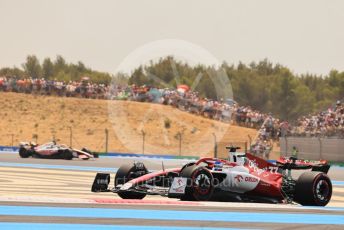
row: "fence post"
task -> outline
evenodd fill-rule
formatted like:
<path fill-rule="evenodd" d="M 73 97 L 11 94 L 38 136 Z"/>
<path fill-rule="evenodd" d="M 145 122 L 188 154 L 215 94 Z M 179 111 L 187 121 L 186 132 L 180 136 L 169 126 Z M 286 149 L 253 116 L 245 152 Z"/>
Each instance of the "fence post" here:
<path fill-rule="evenodd" d="M 141 129 L 142 137 L 142 154 L 146 153 L 145 152 L 145 137 L 146 133 L 142 130 Z"/>
<path fill-rule="evenodd" d="M 54 130 L 52 130 L 52 141 L 54 141 L 55 143 L 56 139 L 56 131 Z"/>
<path fill-rule="evenodd" d="M 249 140 L 249 145 L 252 146 L 252 138 L 249 134 L 248 136 Z"/>
<path fill-rule="evenodd" d="M 321 137 L 318 137 L 319 145 L 319 160 L 323 159 L 322 158 L 322 144 Z"/>
<path fill-rule="evenodd" d="M 179 156 L 181 156 L 181 146 L 182 140 L 182 136 L 181 132 L 177 132 L 179 133 L 177 134 L 179 137 Z"/>
<path fill-rule="evenodd" d="M 105 139 L 106 137 L 105 144 L 105 153 L 108 153 L 108 129 L 105 129 Z"/>
<path fill-rule="evenodd" d="M 215 134 L 216 133 L 212 133 L 212 134 L 214 138 L 214 158 L 217 158 L 217 138 Z"/>
<path fill-rule="evenodd" d="M 283 137 L 285 138 L 285 156 L 288 156 L 288 141 L 287 136 Z"/>
<path fill-rule="evenodd" d="M 72 127 L 71 126 L 69 127 L 70 131 L 70 147 L 72 147 L 72 140 L 73 136 Z"/>
<path fill-rule="evenodd" d="M 35 140 L 35 143 L 38 143 L 38 134 L 33 134 L 32 138 Z"/>

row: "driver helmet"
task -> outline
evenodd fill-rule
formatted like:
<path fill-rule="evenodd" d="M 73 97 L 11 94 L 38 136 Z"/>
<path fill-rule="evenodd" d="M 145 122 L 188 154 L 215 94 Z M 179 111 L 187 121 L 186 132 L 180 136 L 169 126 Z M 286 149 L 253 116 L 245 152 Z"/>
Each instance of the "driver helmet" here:
<path fill-rule="evenodd" d="M 222 171 L 223 165 L 224 164 L 220 161 L 216 161 L 214 164 L 213 169 L 215 171 Z"/>

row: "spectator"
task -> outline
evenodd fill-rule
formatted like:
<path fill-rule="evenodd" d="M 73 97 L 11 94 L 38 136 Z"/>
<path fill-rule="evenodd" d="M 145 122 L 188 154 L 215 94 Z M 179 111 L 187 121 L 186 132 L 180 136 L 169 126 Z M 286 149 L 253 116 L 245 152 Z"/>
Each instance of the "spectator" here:
<path fill-rule="evenodd" d="M 328 109 L 317 114 L 308 116 L 304 116 L 297 120 L 296 125 L 291 128 L 290 134 L 293 136 L 298 136 L 321 137 L 337 137 L 344 138 L 344 108 L 342 102 L 337 100 L 336 105 Z"/>
<path fill-rule="evenodd" d="M 179 91 L 176 89 L 165 88 L 161 89 L 155 87 L 143 85 L 144 86 L 138 86 L 134 84 L 130 86 L 116 85 L 108 86 L 104 84 L 98 84 L 92 83 L 88 77 L 84 77 L 79 81 L 72 81 L 66 82 L 56 80 L 35 79 L 29 78 L 23 79 L 0 77 L 0 90 L 3 91 L 49 95 L 64 97 L 78 97 L 95 99 L 126 100 L 133 100 L 143 102 L 160 103 L 166 105 L 170 105 L 180 109 L 197 115 L 201 115 L 211 119 L 215 119 L 224 122 L 232 122 L 242 126 L 259 129 L 263 124 L 263 129 L 260 130 L 259 140 L 257 141 L 260 151 L 268 147 L 260 147 L 272 139 L 277 138 L 279 127 L 278 121 L 271 116 L 255 110 L 248 106 L 240 106 L 232 100 L 230 104 L 225 102 L 229 100 L 220 99 L 219 101 L 200 97 L 198 92 L 189 90 Z M 343 120 L 333 120 L 334 123 L 341 125 Z M 343 114 L 343 108 L 338 106 L 336 109 Z"/>

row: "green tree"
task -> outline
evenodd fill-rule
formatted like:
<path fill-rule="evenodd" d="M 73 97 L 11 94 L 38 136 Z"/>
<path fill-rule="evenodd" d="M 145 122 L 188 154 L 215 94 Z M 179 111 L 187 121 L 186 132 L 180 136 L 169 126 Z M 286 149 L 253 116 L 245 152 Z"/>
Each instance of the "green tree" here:
<path fill-rule="evenodd" d="M 0 69 L 0 76 L 12 77 L 13 76 L 17 77 L 22 78 L 24 77 L 25 73 L 24 71 L 16 67 L 10 68 L 7 67 Z"/>
<path fill-rule="evenodd" d="M 297 103 L 297 99 L 295 93 L 295 89 L 297 84 L 296 80 L 292 75 L 289 70 L 285 69 L 284 70 L 284 71 L 281 77 L 280 77 L 276 92 L 274 94 L 276 93 L 276 97 L 277 101 L 275 99 L 275 104 L 279 111 L 280 117 L 284 120 L 288 120 L 292 118 L 293 110 L 295 107 Z"/>
<path fill-rule="evenodd" d="M 291 110 L 290 114 L 288 115 L 292 118 L 295 119 L 303 115 L 311 114 L 314 110 L 315 104 L 315 99 L 314 95 L 309 89 L 306 85 L 298 84 L 294 90 L 295 95 L 297 102 Z"/>
<path fill-rule="evenodd" d="M 83 63 L 80 61 L 78 61 L 77 67 L 77 71 L 80 72 L 86 72 L 87 70 L 87 69 L 84 64 L 85 63 Z"/>
<path fill-rule="evenodd" d="M 54 71 L 54 66 L 51 60 L 49 59 L 51 58 L 45 58 L 42 65 L 42 74 L 43 78 L 47 79 L 51 79 L 53 75 Z"/>
<path fill-rule="evenodd" d="M 129 84 L 133 84 L 140 85 L 147 84 L 147 83 L 149 80 L 146 76 L 143 71 L 143 67 L 141 66 L 137 68 L 136 68 L 132 74 L 129 80 Z"/>
<path fill-rule="evenodd" d="M 22 65 L 24 70 L 27 75 L 33 78 L 40 78 L 42 73 L 42 69 L 40 64 L 39 61 L 35 55 L 30 55 L 26 57 L 26 62 Z"/>
<path fill-rule="evenodd" d="M 58 55 L 56 58 L 56 59 L 54 63 L 54 73 L 55 77 L 60 71 L 66 71 L 68 67 L 65 60 L 62 56 Z"/>
<path fill-rule="evenodd" d="M 172 56 L 162 57 L 157 61 L 144 65 L 138 66 L 129 76 L 119 73 L 113 76 L 108 73 L 93 70 L 80 61 L 75 64 L 71 63 L 67 64 L 66 60 L 61 56 L 57 56 L 53 63 L 48 57 L 44 59 L 42 66 L 36 56 L 30 54 L 22 66 L 24 70 L 15 67 L 11 68 L 5 67 L 0 69 L 0 76 L 15 77 L 23 78 L 29 76 L 34 77 L 55 78 L 59 80 L 70 81 L 78 81 L 84 76 L 90 77 L 91 81 L 97 83 L 110 84 L 112 77 L 121 84 L 150 85 L 160 87 L 176 87 L 178 83 L 196 86 L 195 90 L 199 92 L 201 96 L 214 99 L 227 98 L 231 93 L 224 92 L 221 88 L 221 84 L 213 84 L 218 80 L 218 74 L 224 72 L 228 77 L 232 86 L 234 98 L 240 105 L 250 106 L 260 111 L 267 113 L 272 112 L 275 116 L 285 119 L 292 120 L 297 118 L 302 115 L 317 112 L 328 107 L 336 100 L 344 100 L 344 73 L 333 69 L 327 76 L 320 76 L 312 74 L 307 74 L 299 76 L 294 74 L 287 68 L 279 64 L 274 64 L 267 59 L 257 62 L 252 62 L 248 65 L 241 62 L 236 65 L 223 62 L 220 68 L 208 67 L 200 64 L 196 66 L 192 66 L 177 60 Z M 220 96 L 218 92 L 223 92 Z"/>

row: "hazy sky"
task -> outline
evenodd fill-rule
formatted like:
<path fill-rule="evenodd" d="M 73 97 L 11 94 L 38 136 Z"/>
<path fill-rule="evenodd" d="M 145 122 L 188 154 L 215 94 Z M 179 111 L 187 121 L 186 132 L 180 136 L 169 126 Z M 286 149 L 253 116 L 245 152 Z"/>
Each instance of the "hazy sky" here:
<path fill-rule="evenodd" d="M 28 54 L 35 54 L 42 60 L 46 56 L 54 58 L 58 53 L 70 62 L 82 61 L 91 68 L 114 73 L 120 63 L 134 50 L 148 43 L 163 39 L 180 39 L 197 45 L 208 51 L 219 60 L 231 63 L 258 61 L 267 58 L 271 61 L 285 65 L 297 73 L 311 73 L 326 74 L 333 68 L 344 72 L 344 1 L 340 0 L 323 1 L 311 0 L 255 0 L 249 1 L 241 0 L 235 1 L 223 0 L 195 1 L 179 0 L 125 0 L 121 1 L 89 0 L 0 0 L 0 26 L 1 30 L 0 55 L 0 67 L 21 65 Z"/>

